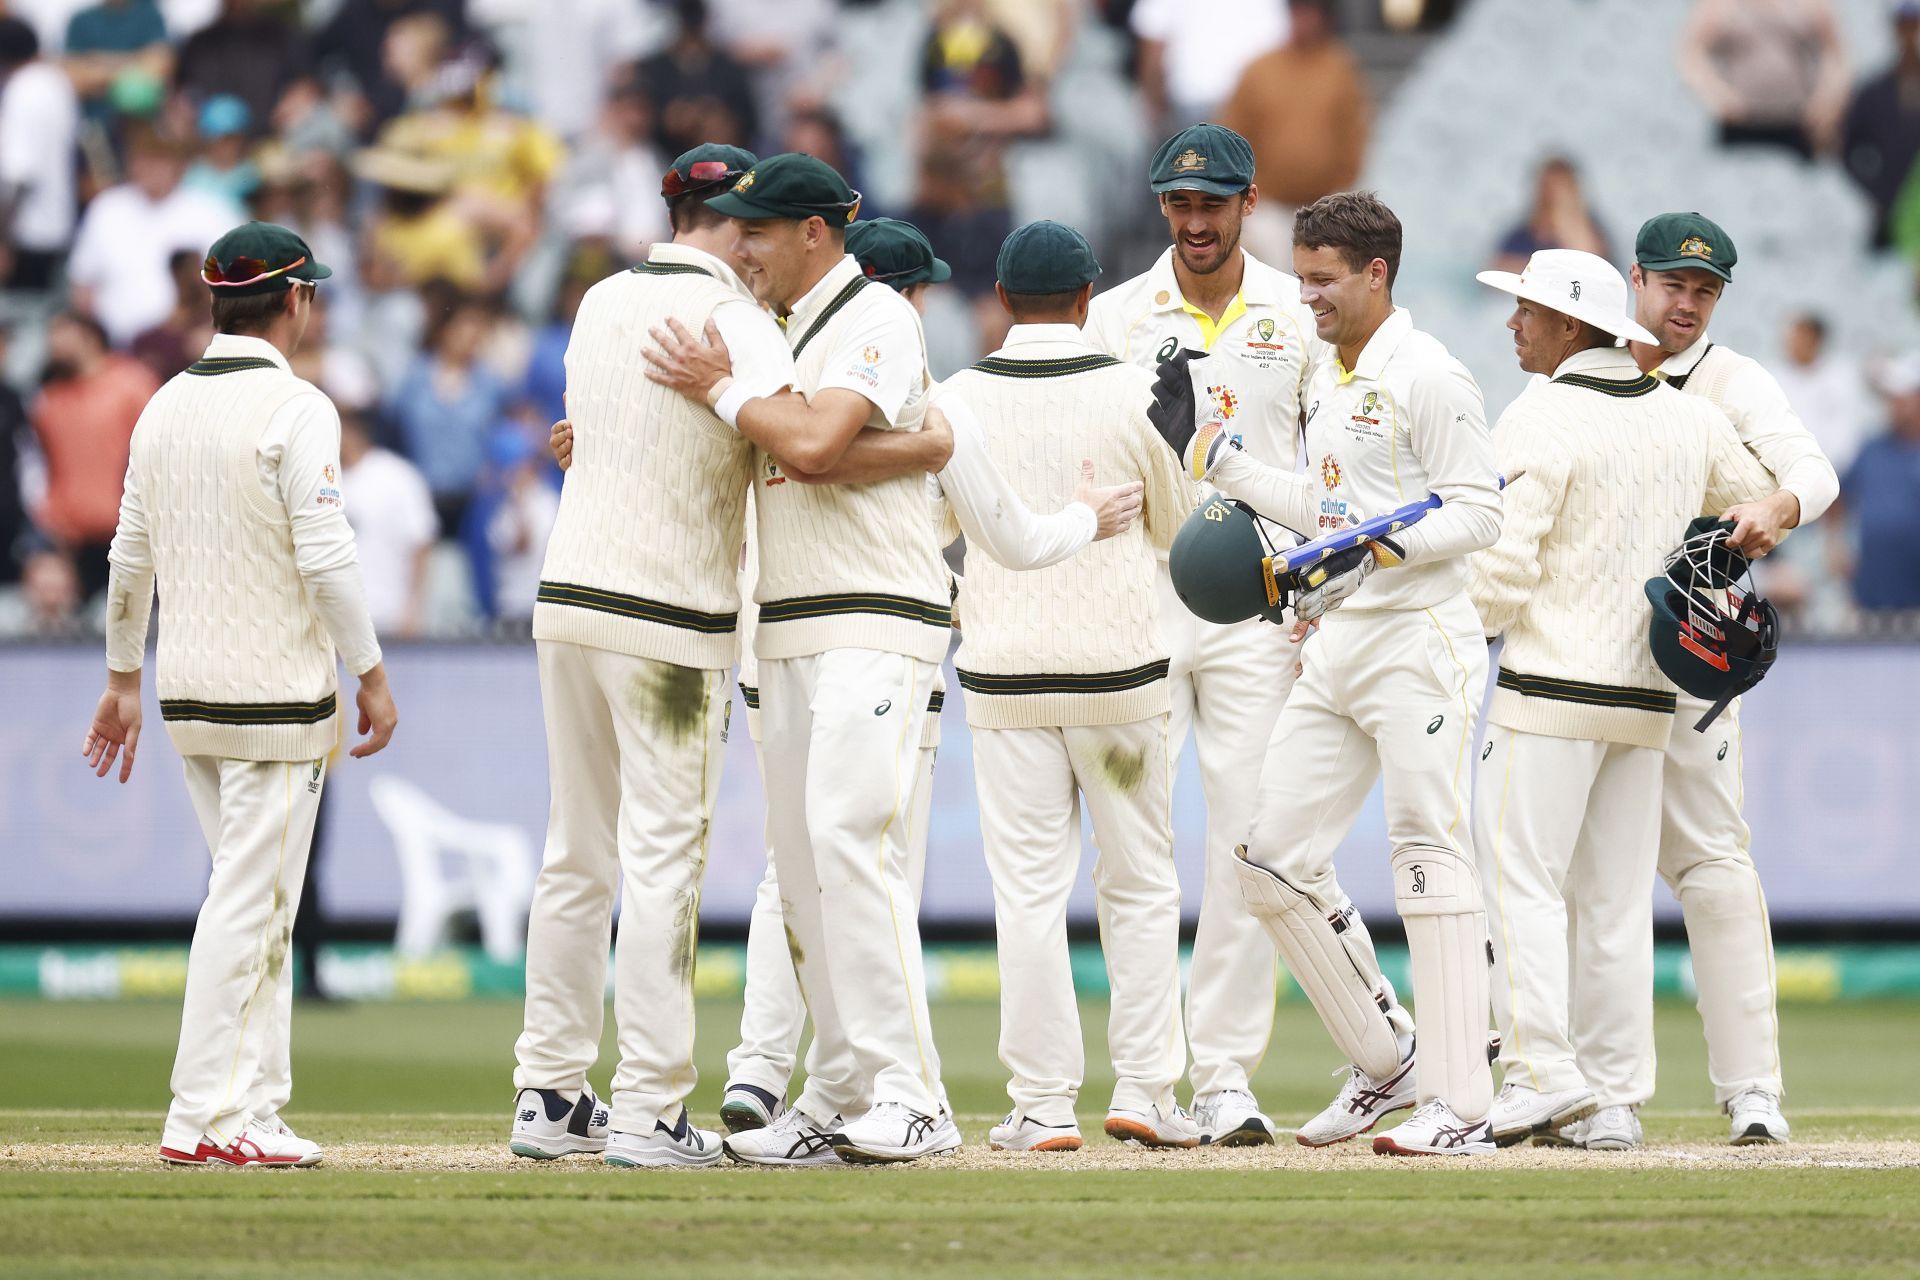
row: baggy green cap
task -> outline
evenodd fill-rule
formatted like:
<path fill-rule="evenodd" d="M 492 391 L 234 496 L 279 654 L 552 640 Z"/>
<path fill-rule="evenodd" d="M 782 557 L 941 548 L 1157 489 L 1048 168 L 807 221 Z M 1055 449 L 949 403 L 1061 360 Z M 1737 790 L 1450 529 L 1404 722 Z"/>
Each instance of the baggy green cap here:
<path fill-rule="evenodd" d="M 287 290 L 294 280 L 313 282 L 331 277 L 331 269 L 315 260 L 310 248 L 296 233 L 278 224 L 255 221 L 241 225 L 220 237 L 211 247 L 202 268 L 202 279 L 216 297 L 250 296 Z"/>
<path fill-rule="evenodd" d="M 717 189 L 722 182 L 734 182 L 758 162 L 755 153 L 736 146 L 709 143 L 696 146 L 675 159 L 663 177 L 661 196 L 670 198 L 707 188 Z"/>
<path fill-rule="evenodd" d="M 1733 241 L 1719 225 L 1696 212 L 1670 212 L 1651 218 L 1640 227 L 1635 244 L 1635 260 L 1643 270 L 1703 269 L 1730 283 L 1737 255 Z"/>
<path fill-rule="evenodd" d="M 1251 509 L 1216 494 L 1189 516 L 1176 536 L 1169 555 L 1169 573 L 1177 594 L 1189 611 L 1206 621 L 1226 625 L 1258 616 L 1280 623 L 1284 607 L 1275 585 L 1268 562 L 1271 556 L 1259 531 Z"/>
<path fill-rule="evenodd" d="M 1090 244 L 1077 229 L 1051 220 L 1039 220 L 1016 228 L 1004 241 L 996 260 L 996 279 L 1010 294 L 1047 295 L 1075 292 L 1102 274 Z"/>
<path fill-rule="evenodd" d="M 861 198 L 832 167 L 814 157 L 799 153 L 785 153 L 760 161 L 737 180 L 730 191 L 707 200 L 707 208 L 726 217 L 749 220 L 825 218 L 831 225 L 849 226 L 857 216 Z"/>
<path fill-rule="evenodd" d="M 1246 139 L 1231 128 L 1206 122 L 1187 128 L 1166 141 L 1155 154 L 1150 166 L 1150 185 L 1155 194 L 1179 190 L 1193 190 L 1212 195 L 1227 196 L 1242 193 L 1253 183 L 1255 170 L 1253 149 Z"/>
<path fill-rule="evenodd" d="M 937 257 L 928 238 L 912 223 L 890 218 L 878 218 L 855 222 L 847 228 L 845 247 L 857 260 L 868 277 L 901 290 L 920 284 L 945 282 L 952 276 L 949 264 Z"/>

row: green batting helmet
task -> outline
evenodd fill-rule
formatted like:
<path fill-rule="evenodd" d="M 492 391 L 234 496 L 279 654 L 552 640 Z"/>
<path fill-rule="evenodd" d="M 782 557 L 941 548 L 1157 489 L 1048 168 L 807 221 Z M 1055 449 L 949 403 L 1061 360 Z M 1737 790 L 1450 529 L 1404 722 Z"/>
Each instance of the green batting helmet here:
<path fill-rule="evenodd" d="M 1251 508 L 1218 495 L 1207 500 L 1188 518 L 1174 540 L 1168 562 L 1174 589 L 1191 613 L 1209 622 L 1229 625 L 1258 615 L 1279 624 L 1287 598 L 1273 576 L 1272 555 Z"/>

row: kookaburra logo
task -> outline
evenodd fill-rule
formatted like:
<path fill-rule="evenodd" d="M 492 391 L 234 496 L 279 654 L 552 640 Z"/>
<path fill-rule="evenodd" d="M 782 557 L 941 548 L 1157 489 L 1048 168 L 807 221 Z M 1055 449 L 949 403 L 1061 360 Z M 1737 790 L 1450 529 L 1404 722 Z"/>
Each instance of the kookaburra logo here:
<path fill-rule="evenodd" d="M 1418 894 L 1424 894 L 1426 879 L 1423 866 L 1415 863 L 1411 868 L 1412 880 L 1412 892 Z"/>
<path fill-rule="evenodd" d="M 1579 300 L 1581 296 L 1581 283 L 1575 280 L 1571 285 L 1571 296 L 1572 300 Z"/>

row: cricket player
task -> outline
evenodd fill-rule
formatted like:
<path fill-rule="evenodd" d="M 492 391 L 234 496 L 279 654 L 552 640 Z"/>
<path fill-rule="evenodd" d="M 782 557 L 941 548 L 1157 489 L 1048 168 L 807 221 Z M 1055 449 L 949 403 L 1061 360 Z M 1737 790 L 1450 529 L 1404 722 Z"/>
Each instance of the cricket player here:
<path fill-rule="evenodd" d="M 1742 816 L 1742 747 L 1737 702 L 1705 734 L 1693 730 L 1708 704 L 1681 693 L 1665 767 L 1659 869 L 1683 909 L 1716 1100 L 1730 1118 L 1730 1140 L 1736 1144 L 1787 1142 L 1791 1133 L 1781 1108 L 1784 1089 L 1779 1054 L 1774 961 L 1764 894 L 1751 856 L 1749 831 Z M 1721 226 L 1697 213 L 1675 211 L 1649 219 L 1638 232 L 1631 278 L 1637 298 L 1636 318 L 1658 341 L 1631 344 L 1638 367 L 1688 394 L 1705 397 L 1731 420 L 1743 443 L 1778 480 L 1778 488 L 1760 501 L 1740 504 L 1724 513 L 1737 524 L 1728 544 L 1755 558 L 1766 554 L 1792 529 L 1820 517 L 1838 495 L 1836 472 L 1773 378 L 1759 363 L 1711 340 L 1708 326 L 1738 259 L 1734 243 Z M 1649 1037 L 1636 1048 L 1652 1073 L 1653 1045 Z"/>
<path fill-rule="evenodd" d="M 187 788 L 213 858 L 208 893 L 195 927 L 161 1160 L 180 1165 L 311 1166 L 323 1159 L 320 1146 L 295 1134 L 279 1115 L 291 1096 L 290 1025 L 293 979 L 288 950 L 328 757 L 338 740 L 336 650 L 358 681 L 359 743 L 349 754 L 362 759 L 386 747 L 398 719 L 367 606 L 340 483 L 339 418 L 327 396 L 290 372 L 289 359 L 304 335 L 317 282 L 332 275 L 297 235 L 278 225 L 253 221 L 216 240 L 203 266 L 216 334 L 203 357 L 156 392 L 134 428 L 111 564 L 107 626 L 108 681 L 82 749 L 102 778 L 118 759 L 121 782 L 131 775 L 141 728 L 141 675 L 156 586 L 161 602 L 157 681 L 162 718 L 183 761 Z"/>
<path fill-rule="evenodd" d="M 1495 966 L 1492 997 L 1505 1082 L 1490 1112 L 1494 1140 L 1504 1146 L 1547 1134 L 1594 1149 L 1627 1149 L 1641 1143 L 1637 1108 L 1653 1094 L 1652 1061 L 1614 1047 L 1648 1042 L 1652 1034 L 1652 891 L 1657 853 L 1662 773 L 1676 697 L 1646 644 L 1651 612 L 1643 587 L 1689 520 L 1771 494 L 1774 479 L 1743 447 L 1722 413 L 1643 374 L 1619 339 L 1647 342 L 1654 336 L 1631 319 L 1628 284 L 1611 264 L 1591 253 L 1551 248 L 1534 253 L 1522 274 L 1482 271 L 1479 280 L 1518 299 L 1509 323 L 1521 368 L 1541 377 L 1505 411 L 1493 432 L 1497 458 L 1509 484 L 1499 540 L 1470 559 L 1471 593 L 1487 634 L 1506 636 L 1483 750 L 1473 830 L 1482 884 L 1496 886 L 1489 907 Z"/>
<path fill-rule="evenodd" d="M 988 1137 L 995 1150 L 1056 1151 L 1082 1147 L 1074 1107 L 1084 1075 L 1084 1056 L 1066 933 L 1066 904 L 1078 867 L 1081 804 L 1091 817 L 1101 853 L 1093 875 L 1112 994 L 1107 1037 L 1116 1079 L 1104 1129 L 1112 1137 L 1153 1146 L 1196 1147 L 1201 1133 L 1173 1096 L 1186 1057 L 1178 1010 L 1180 897 L 1172 856 L 1168 657 L 1156 623 L 1158 560 L 1194 504 L 1194 486 L 1159 441 L 1147 416 L 1154 379 L 1144 371 L 1094 350 L 1082 330 L 1099 266 L 1087 241 L 1071 227 L 1043 220 L 1014 230 L 998 254 L 996 291 L 1015 322 L 1003 347 L 944 384 L 978 413 L 994 463 L 1011 477 L 1021 500 L 1045 509 L 1068 497 L 1070 458 L 1089 457 L 1098 475 L 1146 485 L 1145 527 L 1042 573 L 1017 573 L 970 556 L 958 604 L 966 621 L 956 662 L 970 726 L 985 853 L 994 888 L 1001 990 L 1000 1058 L 1011 1074 L 1012 1109 Z"/>
<path fill-rule="evenodd" d="M 1264 463 L 1234 443 L 1230 420 L 1209 411 L 1197 441 L 1191 407 L 1213 374 L 1206 359 L 1157 384 L 1156 422 L 1179 455 L 1193 445 L 1194 469 L 1220 491 L 1302 535 L 1328 533 L 1434 495 L 1444 504 L 1390 539 L 1336 554 L 1294 603 L 1297 633 L 1321 619 L 1266 755 L 1252 833 L 1239 852 L 1243 895 L 1352 1065 L 1350 1077 L 1331 1104 L 1296 1133 L 1302 1145 L 1326 1145 L 1369 1130 L 1383 1113 L 1418 1103 L 1415 1115 L 1373 1141 L 1382 1155 L 1490 1153 L 1486 921 L 1468 826 L 1472 735 L 1488 659 L 1478 616 L 1466 592 L 1468 555 L 1494 542 L 1501 506 L 1480 392 L 1465 368 L 1391 300 L 1402 245 L 1399 219 L 1371 193 L 1341 193 L 1319 200 L 1296 215 L 1294 269 L 1320 335 L 1335 351 L 1312 372 L 1306 422 L 1309 477 Z M 1378 775 L 1384 778 L 1396 904 L 1405 923 L 1423 1032 L 1416 1059 L 1413 1020 L 1381 972 L 1366 928 L 1334 877 L 1333 853 Z"/>
<path fill-rule="evenodd" d="M 1294 677 L 1298 651 L 1287 630 L 1254 620 L 1227 627 L 1204 623 L 1183 608 L 1163 571 L 1158 614 L 1170 655 L 1172 755 L 1177 759 L 1192 728 L 1209 820 L 1204 838 L 1204 885 L 1191 961 L 1186 1012 L 1192 1060 L 1193 1113 L 1207 1142 L 1227 1146 L 1271 1143 L 1274 1125 L 1260 1110 L 1249 1084 L 1271 1036 L 1277 976 L 1274 948 L 1241 902 L 1233 852 L 1252 820 L 1254 795 L 1245 780 L 1263 754 Z M 1224 126 L 1201 123 L 1168 138 L 1151 161 L 1150 180 L 1174 242 L 1150 270 L 1095 297 L 1085 329 L 1095 348 L 1151 371 L 1181 348 L 1209 353 L 1208 395 L 1235 440 L 1259 461 L 1285 469 L 1297 465 L 1304 394 L 1317 340 L 1296 280 L 1241 248 L 1241 226 L 1259 202 L 1251 146 Z"/>

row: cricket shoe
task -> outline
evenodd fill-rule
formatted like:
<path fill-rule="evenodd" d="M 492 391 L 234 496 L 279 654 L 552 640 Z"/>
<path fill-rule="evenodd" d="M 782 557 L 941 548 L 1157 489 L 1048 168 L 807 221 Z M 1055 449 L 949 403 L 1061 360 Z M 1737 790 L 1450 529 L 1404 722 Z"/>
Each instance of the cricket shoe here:
<path fill-rule="evenodd" d="M 1596 1095 L 1587 1087 L 1543 1092 L 1510 1081 L 1503 1087 L 1493 1103 L 1488 1117 L 1495 1142 L 1502 1147 L 1517 1145 L 1534 1136 L 1558 1132 L 1570 1123 L 1592 1115 L 1597 1108 Z"/>
<path fill-rule="evenodd" d="M 256 1124 L 283 1139 L 302 1146 L 307 1152 L 295 1167 L 309 1167 L 321 1163 L 324 1157 L 323 1149 L 316 1143 L 300 1138 L 276 1112 L 263 1117 L 255 1117 Z"/>
<path fill-rule="evenodd" d="M 780 1167 L 818 1166 L 837 1166 L 842 1163 L 833 1150 L 831 1137 L 841 1123 L 839 1116 L 823 1126 L 798 1108 L 788 1108 L 773 1122 L 761 1128 L 731 1134 L 723 1142 L 724 1155 L 735 1162 Z"/>
<path fill-rule="evenodd" d="M 256 1120 L 250 1119 L 239 1134 L 228 1143 L 220 1144 L 203 1135 L 192 1152 L 164 1146 L 159 1149 L 160 1158 L 169 1164 L 187 1166 L 280 1168 L 311 1167 L 322 1159 L 321 1149 L 314 1143 L 299 1138 L 281 1126 L 280 1131 L 269 1129 Z"/>
<path fill-rule="evenodd" d="M 1080 1150 L 1084 1144 L 1077 1124 L 1050 1125 L 1010 1112 L 1002 1122 L 989 1130 L 988 1143 L 992 1151 L 1034 1151 L 1051 1152 Z"/>
<path fill-rule="evenodd" d="M 1260 1110 L 1254 1097 L 1247 1090 L 1219 1090 L 1195 1099 L 1193 1115 L 1200 1131 L 1202 1145 L 1229 1147 L 1271 1145 L 1274 1140 L 1274 1123 Z"/>
<path fill-rule="evenodd" d="M 702 1167 L 716 1164 L 722 1156 L 722 1141 L 718 1133 L 694 1128 L 683 1105 L 673 1126 L 668 1126 L 663 1118 L 657 1120 L 652 1133 L 644 1135 L 615 1130 L 608 1134 L 603 1161 L 608 1165 L 625 1168 Z"/>
<path fill-rule="evenodd" d="M 757 1086 L 741 1083 L 728 1083 L 719 1114 L 722 1123 L 730 1133 L 741 1133 L 767 1126 L 784 1114 L 787 1108 L 785 1099 Z"/>
<path fill-rule="evenodd" d="M 1637 1149 L 1643 1145 L 1643 1131 L 1634 1107 L 1616 1104 L 1599 1108 L 1592 1116 L 1569 1125 L 1560 1133 L 1573 1144 L 1594 1151 L 1616 1151 Z"/>
<path fill-rule="evenodd" d="M 1321 1147 L 1349 1140 L 1367 1132 L 1386 1114 L 1414 1106 L 1417 1100 L 1413 1051 L 1411 1047 L 1394 1073 L 1383 1080 L 1372 1079 L 1360 1067 L 1351 1065 L 1341 1069 L 1348 1073 L 1348 1078 L 1330 1104 L 1296 1131 L 1296 1141 L 1302 1146 Z"/>
<path fill-rule="evenodd" d="M 595 1095 L 590 1084 L 585 1085 L 576 1099 L 569 1099 L 559 1090 L 524 1088 L 517 1093 L 509 1148 L 513 1155 L 530 1159 L 549 1160 L 572 1154 L 604 1152 L 608 1143 L 610 1108 Z"/>
<path fill-rule="evenodd" d="M 1724 1108 L 1731 1118 L 1730 1142 L 1734 1145 L 1785 1144 L 1791 1141 L 1789 1125 L 1782 1111 L 1779 1098 L 1763 1089 L 1747 1089 L 1731 1098 Z"/>
<path fill-rule="evenodd" d="M 1113 1138 L 1155 1148 L 1193 1148 L 1201 1144 L 1200 1127 L 1185 1110 L 1176 1105 L 1165 1111 L 1156 1104 L 1145 1109 L 1117 1108 L 1110 1110 L 1104 1124 L 1104 1133 Z"/>
<path fill-rule="evenodd" d="M 944 1110 L 931 1116 L 916 1111 L 903 1103 L 885 1102 L 877 1104 L 865 1115 L 845 1125 L 831 1137 L 833 1151 L 844 1162 L 856 1164 L 898 1163 L 957 1150 L 962 1144 L 961 1135 L 950 1115 Z"/>
<path fill-rule="evenodd" d="M 1373 1138 L 1372 1145 L 1375 1154 L 1394 1156 L 1468 1156 L 1494 1153 L 1496 1149 L 1490 1125 L 1486 1119 L 1471 1123 L 1460 1120 L 1445 1101 L 1435 1099 L 1418 1108 L 1405 1122 Z"/>

